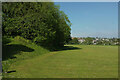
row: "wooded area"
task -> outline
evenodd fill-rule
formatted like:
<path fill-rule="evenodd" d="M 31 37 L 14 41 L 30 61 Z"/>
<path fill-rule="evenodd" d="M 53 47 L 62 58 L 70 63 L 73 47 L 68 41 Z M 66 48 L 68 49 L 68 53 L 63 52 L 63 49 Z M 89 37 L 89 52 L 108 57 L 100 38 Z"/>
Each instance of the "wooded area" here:
<path fill-rule="evenodd" d="M 15 3 L 9 2 L 4 2 L 2 5 L 2 15 L 3 37 L 5 36 L 9 37 L 13 37 L 20 36 L 33 42 L 37 44 L 45 47 L 47 46 L 51 47 L 62 46 L 71 39 L 70 35 L 71 27 L 70 29 L 71 24 L 67 16 L 64 12 L 59 10 L 59 6 L 57 6 L 52 2 L 23 2 L 13 2 Z"/>

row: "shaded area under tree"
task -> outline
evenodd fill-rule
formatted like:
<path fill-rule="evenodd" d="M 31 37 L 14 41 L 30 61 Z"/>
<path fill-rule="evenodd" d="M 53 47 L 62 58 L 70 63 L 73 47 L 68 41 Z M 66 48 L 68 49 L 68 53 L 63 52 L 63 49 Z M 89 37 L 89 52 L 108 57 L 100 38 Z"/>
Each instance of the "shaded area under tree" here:
<path fill-rule="evenodd" d="M 27 52 L 31 52 L 35 50 L 33 49 L 32 49 L 23 45 L 19 44 L 12 44 L 8 45 L 3 45 L 3 50 L 2 48 L 3 53 L 2 56 L 3 60 L 5 60 L 9 58 L 15 58 L 14 55 L 19 53 L 21 51 Z"/>
<path fill-rule="evenodd" d="M 58 51 L 69 50 L 73 50 L 82 49 L 82 48 L 70 46 L 62 46 L 64 47 L 60 47 L 52 49 L 51 51 Z"/>
<path fill-rule="evenodd" d="M 11 42 L 12 41 L 8 38 L 4 37 L 2 38 L 3 40 L 2 44 L 3 42 L 2 47 L 2 60 L 5 60 L 11 58 L 17 58 L 13 56 L 16 54 L 18 54 L 22 51 L 27 52 L 31 52 L 35 50 L 33 49 L 21 44 L 7 44 Z"/>

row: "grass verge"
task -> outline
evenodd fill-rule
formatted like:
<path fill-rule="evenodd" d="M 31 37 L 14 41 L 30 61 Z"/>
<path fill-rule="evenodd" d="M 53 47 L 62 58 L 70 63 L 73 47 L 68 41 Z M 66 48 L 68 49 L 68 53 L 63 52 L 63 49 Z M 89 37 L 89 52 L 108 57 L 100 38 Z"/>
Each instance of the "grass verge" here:
<path fill-rule="evenodd" d="M 14 70 L 12 71 L 9 70 L 10 66 L 15 62 L 20 62 L 20 61 L 32 58 L 36 56 L 38 56 L 49 52 L 49 50 L 47 50 L 41 47 L 42 46 L 37 46 L 37 45 L 31 42 L 30 41 L 18 36 L 14 38 L 7 38 L 5 39 L 4 37 L 3 48 L 3 57 L 2 55 L 3 59 L 2 63 L 3 71 L 3 78 L 9 76 L 8 73 L 13 72 L 14 72 Z"/>

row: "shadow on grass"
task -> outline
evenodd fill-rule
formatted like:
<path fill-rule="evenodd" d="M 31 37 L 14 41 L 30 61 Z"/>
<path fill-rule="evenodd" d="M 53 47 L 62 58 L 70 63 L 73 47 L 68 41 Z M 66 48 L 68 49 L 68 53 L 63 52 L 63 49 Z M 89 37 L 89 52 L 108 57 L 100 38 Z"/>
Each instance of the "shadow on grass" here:
<path fill-rule="evenodd" d="M 82 49 L 82 48 L 71 46 L 62 46 L 64 47 L 60 47 L 52 50 L 53 51 L 58 51 L 69 50 L 73 50 Z"/>
<path fill-rule="evenodd" d="M 33 49 L 32 49 L 23 45 L 19 44 L 11 44 L 9 45 L 3 45 L 2 48 L 2 54 L 3 52 L 2 57 L 3 61 L 4 60 L 16 58 L 14 55 L 16 54 L 20 54 L 18 53 L 22 51 L 25 52 L 31 52 L 35 50 Z"/>
<path fill-rule="evenodd" d="M 9 71 L 6 73 L 12 73 L 17 71 L 15 70 L 11 70 L 13 71 Z"/>

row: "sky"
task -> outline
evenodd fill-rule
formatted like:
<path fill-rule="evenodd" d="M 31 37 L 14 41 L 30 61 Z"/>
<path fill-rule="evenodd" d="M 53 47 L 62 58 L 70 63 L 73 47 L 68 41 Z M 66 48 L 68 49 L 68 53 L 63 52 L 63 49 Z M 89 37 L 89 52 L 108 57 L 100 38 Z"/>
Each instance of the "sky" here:
<path fill-rule="evenodd" d="M 119 0 L 0 0 L 0 1 L 5 2 L 119 2 Z"/>
<path fill-rule="evenodd" d="M 71 29 L 71 36 L 74 37 L 100 37 L 104 38 L 102 37 L 109 38 L 118 37 L 118 3 L 116 2 L 55 2 L 56 5 L 60 5 L 60 10 L 64 11 L 64 12 L 68 17 L 72 24 Z"/>

